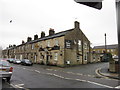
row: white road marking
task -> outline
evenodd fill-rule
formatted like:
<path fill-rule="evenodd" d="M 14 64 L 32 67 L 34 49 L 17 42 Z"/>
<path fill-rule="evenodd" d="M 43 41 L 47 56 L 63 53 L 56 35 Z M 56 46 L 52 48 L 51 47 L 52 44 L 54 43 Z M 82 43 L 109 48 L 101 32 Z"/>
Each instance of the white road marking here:
<path fill-rule="evenodd" d="M 87 81 L 87 82 L 97 85 L 109 88 L 115 88 L 107 85 L 105 85 L 98 83 L 90 81 Z"/>
<path fill-rule="evenodd" d="M 46 73 L 46 74 L 50 75 L 54 75 L 51 73 Z"/>
<path fill-rule="evenodd" d="M 118 86 L 114 88 L 119 89 L 120 89 L 120 86 Z"/>
<path fill-rule="evenodd" d="M 41 73 L 40 71 L 36 70 L 35 69 L 36 72 Z"/>
<path fill-rule="evenodd" d="M 27 68 L 22 68 L 25 69 Z"/>
<path fill-rule="evenodd" d="M 54 69 L 45 69 L 51 71 Z"/>
<path fill-rule="evenodd" d="M 61 78 L 66 79 L 75 80 L 79 81 L 86 82 L 97 85 L 109 88 L 120 88 L 120 86 L 114 87 L 106 85 L 105 85 L 98 83 L 90 81 L 78 79 L 66 78 L 62 76 L 56 74 L 48 73 L 43 73 L 46 74 L 51 75 Z M 39 73 L 41 72 L 37 70 L 33 70 L 35 71 Z M 84 75 L 82 74 L 78 73 L 75 75 Z M 23 88 L 18 85 L 16 85 L 17 87 L 21 88 Z M 51 70 L 52 71 L 54 69 L 45 69 L 47 70 Z M 70 73 L 74 74 L 76 73 L 68 72 L 66 73 Z M 22 69 L 27 69 L 25 68 L 24 68 Z M 86 76 L 91 76 L 89 75 L 88 75 Z M 96 71 L 97 71 L 97 70 L 96 69 Z M 63 72 L 64 72 L 64 71 L 63 70 Z M 101 76 L 101 75 L 100 74 L 100 76 Z"/>
<path fill-rule="evenodd" d="M 23 88 L 25 87 L 21 87 L 25 84 L 21 84 L 13 85 L 15 84 L 10 84 L 12 87 L 17 88 Z"/>
<path fill-rule="evenodd" d="M 110 78 L 102 75 L 98 73 L 98 70 L 102 69 L 100 68 L 99 68 L 95 70 L 96 74 L 101 77 L 102 77 L 101 80 L 103 78 L 109 80 L 119 81 L 120 80 Z"/>

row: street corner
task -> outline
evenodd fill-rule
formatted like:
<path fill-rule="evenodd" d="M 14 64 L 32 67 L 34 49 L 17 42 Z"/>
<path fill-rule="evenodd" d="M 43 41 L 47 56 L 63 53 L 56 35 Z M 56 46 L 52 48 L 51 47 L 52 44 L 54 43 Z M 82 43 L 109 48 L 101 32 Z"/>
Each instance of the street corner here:
<path fill-rule="evenodd" d="M 115 79 L 119 80 L 118 74 L 117 73 L 113 73 L 109 72 L 108 68 L 97 68 L 99 69 L 95 69 L 97 70 L 95 71 L 97 75 L 103 78 L 109 78 L 107 79 L 111 78 L 109 79 Z"/>

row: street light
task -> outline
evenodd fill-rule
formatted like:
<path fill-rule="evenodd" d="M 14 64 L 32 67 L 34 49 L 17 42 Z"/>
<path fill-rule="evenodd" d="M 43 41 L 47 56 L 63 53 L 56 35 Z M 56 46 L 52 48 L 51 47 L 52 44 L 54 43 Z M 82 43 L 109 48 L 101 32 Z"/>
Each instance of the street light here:
<path fill-rule="evenodd" d="M 105 34 L 105 53 L 107 53 L 107 49 L 106 40 L 106 32 Z"/>

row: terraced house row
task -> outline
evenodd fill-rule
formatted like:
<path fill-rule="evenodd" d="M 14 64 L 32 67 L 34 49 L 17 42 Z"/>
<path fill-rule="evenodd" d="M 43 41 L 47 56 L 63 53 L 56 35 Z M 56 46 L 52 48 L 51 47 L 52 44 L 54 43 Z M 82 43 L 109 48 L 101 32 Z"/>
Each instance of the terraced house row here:
<path fill-rule="evenodd" d="M 27 38 L 27 42 L 22 41 L 22 44 L 21 44 L 17 46 L 14 45 L 4 50 L 3 51 L 3 57 L 6 58 L 26 59 L 32 60 L 35 63 L 49 65 L 55 65 L 63 67 L 69 65 L 76 65 L 85 64 L 93 62 L 93 56 L 94 56 L 91 52 L 90 42 L 83 32 L 81 30 L 79 27 L 80 26 L 78 21 L 75 21 L 74 23 L 74 27 L 75 28 L 71 29 L 57 33 L 55 33 L 54 29 L 50 29 L 49 31 L 49 35 L 47 36 L 46 37 L 44 32 L 41 32 L 41 36 L 42 37 L 38 38 L 38 35 L 34 35 L 34 40 L 30 37 Z M 97 57 L 96 61 L 100 61 L 98 59 Z"/>

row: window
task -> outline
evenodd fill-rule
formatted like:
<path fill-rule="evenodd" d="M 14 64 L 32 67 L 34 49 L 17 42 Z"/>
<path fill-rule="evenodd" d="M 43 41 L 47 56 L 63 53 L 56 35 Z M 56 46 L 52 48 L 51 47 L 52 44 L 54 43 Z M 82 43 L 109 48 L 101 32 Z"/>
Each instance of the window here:
<path fill-rule="evenodd" d="M 84 60 L 87 60 L 87 53 L 84 53 Z"/>
<path fill-rule="evenodd" d="M 50 47 L 50 41 L 47 41 L 47 46 Z"/>
<path fill-rule="evenodd" d="M 81 51 L 81 40 L 78 40 L 78 50 Z"/>
<path fill-rule="evenodd" d="M 55 45 L 58 46 L 59 45 L 58 42 L 59 44 L 58 40 L 55 40 Z"/>
<path fill-rule="evenodd" d="M 32 44 L 32 49 L 34 49 L 34 44 Z"/>
<path fill-rule="evenodd" d="M 22 48 L 23 52 L 24 50 L 24 45 Z"/>
<path fill-rule="evenodd" d="M 54 57 L 54 61 L 55 59 L 57 62 L 58 58 L 58 53 L 55 53 Z"/>
<path fill-rule="evenodd" d="M 87 49 L 87 43 L 85 41 L 84 45 L 84 49 Z"/>
<path fill-rule="evenodd" d="M 112 52 L 115 50 L 111 49 L 111 53 Z"/>
<path fill-rule="evenodd" d="M 80 56 L 78 54 L 77 56 L 77 60 L 80 60 Z"/>

